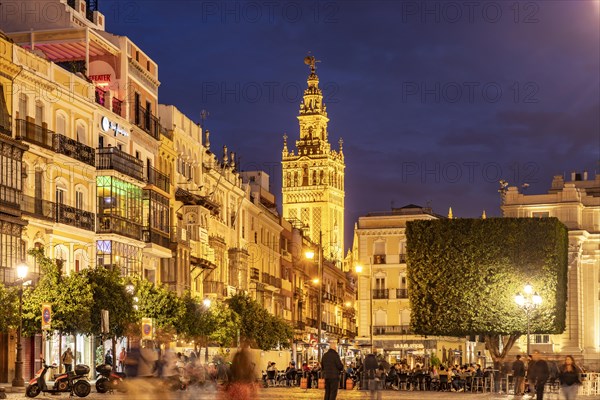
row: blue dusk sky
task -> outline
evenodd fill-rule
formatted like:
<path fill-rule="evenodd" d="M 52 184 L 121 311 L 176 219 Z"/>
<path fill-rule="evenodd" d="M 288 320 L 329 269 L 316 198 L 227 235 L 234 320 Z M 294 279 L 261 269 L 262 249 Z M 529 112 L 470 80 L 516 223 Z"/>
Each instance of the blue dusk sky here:
<path fill-rule="evenodd" d="M 564 1 L 303 1 L 120 1 L 99 1 L 99 10 L 105 14 L 107 31 L 132 38 L 159 66 L 159 102 L 173 104 L 197 122 L 203 109 L 210 113 L 205 125 L 211 132 L 211 150 L 220 157 L 224 143 L 241 157 L 242 170 L 262 169 L 271 175 L 272 191 L 281 199 L 281 165 L 282 135 L 286 132 L 291 143 L 299 136 L 297 113 L 309 71 L 303 60 L 309 51 L 321 62 L 316 65 L 330 120 L 329 135 L 333 148 L 342 136 L 346 163 L 346 246 L 358 216 L 412 203 L 430 207 L 444 215 L 451 206 L 456 217 L 479 217 L 484 208 L 488 216 L 500 216 L 499 179 L 505 179 L 512 185 L 529 184 L 528 193 L 546 193 L 554 175 L 586 170 L 592 175 L 600 169 L 600 4 L 599 0 Z"/>

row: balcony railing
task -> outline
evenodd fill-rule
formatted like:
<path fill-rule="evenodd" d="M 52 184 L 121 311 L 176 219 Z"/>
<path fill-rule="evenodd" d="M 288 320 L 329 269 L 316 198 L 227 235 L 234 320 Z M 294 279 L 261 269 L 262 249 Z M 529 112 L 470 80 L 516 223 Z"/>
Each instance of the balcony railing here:
<path fill-rule="evenodd" d="M 163 191 L 169 193 L 170 189 L 170 178 L 166 175 L 154 168 L 148 165 L 147 170 L 147 180 L 148 184 L 154 185 Z"/>
<path fill-rule="evenodd" d="M 404 288 L 400 288 L 396 289 L 396 298 L 399 299 L 404 299 L 408 298 L 408 289 Z"/>
<path fill-rule="evenodd" d="M 95 99 L 96 103 L 102 106 L 105 106 L 106 91 L 105 91 L 99 87 L 95 87 Z"/>
<path fill-rule="evenodd" d="M 22 212 L 36 217 L 82 229 L 94 231 L 95 227 L 95 214 L 91 212 L 81 210 L 77 208 L 58 203 L 36 198 L 31 196 L 24 195 L 21 206 Z"/>
<path fill-rule="evenodd" d="M 295 324 L 295 329 L 303 331 L 305 329 L 306 325 L 303 321 L 296 321 Z"/>
<path fill-rule="evenodd" d="M 260 277 L 260 273 L 259 269 L 255 268 L 251 268 L 250 275 L 250 279 L 252 280 L 259 281 Z"/>
<path fill-rule="evenodd" d="M 122 151 L 115 147 L 107 147 L 103 148 L 98 148 L 96 154 L 96 170 L 115 170 L 140 181 L 144 181 L 144 175 L 143 171 L 144 167 L 142 161 Z"/>
<path fill-rule="evenodd" d="M 407 261 L 407 255 L 405 254 L 400 254 L 399 257 L 399 263 L 406 263 Z"/>
<path fill-rule="evenodd" d="M 132 238 L 138 240 L 142 240 L 142 226 L 139 224 L 123 217 L 108 214 L 104 215 L 97 215 L 97 223 L 96 232 L 107 234 L 112 233 Z"/>
<path fill-rule="evenodd" d="M 386 256 L 384 255 L 374 255 L 373 258 L 373 264 L 386 264 Z"/>
<path fill-rule="evenodd" d="M 95 166 L 95 149 L 65 136 L 61 134 L 54 133 L 53 138 L 53 148 L 55 152 L 62 154 L 82 162 L 91 166 Z"/>
<path fill-rule="evenodd" d="M 306 325 L 308 325 L 310 327 L 316 328 L 317 326 L 317 320 L 312 318 L 306 318 Z"/>
<path fill-rule="evenodd" d="M 388 325 L 384 326 L 373 326 L 373 335 L 403 335 L 412 334 L 412 332 L 409 325 L 399 325 L 397 326 Z"/>
<path fill-rule="evenodd" d="M 160 140 L 161 125 L 158 118 L 139 105 L 138 107 L 135 120 L 136 125 L 145 131 L 156 140 Z"/>
<path fill-rule="evenodd" d="M 169 248 L 170 244 L 170 234 L 166 233 L 147 227 L 143 229 L 142 234 L 143 241 L 147 243 L 152 243 L 165 248 Z"/>
<path fill-rule="evenodd" d="M 120 116 L 124 116 L 122 114 L 122 105 L 123 101 L 115 97 L 113 97 L 112 100 L 112 112 Z"/>
<path fill-rule="evenodd" d="M 16 119 L 16 138 L 19 140 L 24 140 L 48 149 L 53 150 L 53 136 L 54 132 L 44 127 L 35 124 L 35 123 L 20 119 Z"/>
<path fill-rule="evenodd" d="M 373 289 L 372 291 L 373 295 L 373 299 L 389 299 L 389 289 Z"/>

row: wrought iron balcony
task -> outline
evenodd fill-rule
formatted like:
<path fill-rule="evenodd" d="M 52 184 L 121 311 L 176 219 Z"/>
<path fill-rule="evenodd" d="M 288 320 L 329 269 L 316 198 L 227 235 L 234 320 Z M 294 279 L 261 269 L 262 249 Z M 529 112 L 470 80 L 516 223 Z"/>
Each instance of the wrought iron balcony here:
<path fill-rule="evenodd" d="M 295 324 L 295 329 L 303 331 L 305 329 L 306 325 L 303 321 L 296 321 Z"/>
<path fill-rule="evenodd" d="M 122 114 L 122 105 L 123 101 L 118 99 L 115 97 L 113 97 L 112 100 L 112 112 L 120 116 L 124 116 Z"/>
<path fill-rule="evenodd" d="M 374 255 L 373 258 L 373 264 L 386 264 L 386 256 L 384 255 Z"/>
<path fill-rule="evenodd" d="M 306 324 L 310 327 L 316 328 L 317 326 L 317 320 L 312 318 L 306 318 Z"/>
<path fill-rule="evenodd" d="M 250 275 L 250 279 L 252 280 L 259 281 L 260 279 L 260 273 L 259 269 L 255 268 L 251 268 Z"/>
<path fill-rule="evenodd" d="M 399 262 L 402 263 L 406 263 L 407 261 L 407 255 L 405 254 L 400 254 L 399 257 Z"/>
<path fill-rule="evenodd" d="M 97 214 L 97 222 L 96 233 L 101 233 L 108 234 L 112 233 L 132 238 L 138 240 L 142 240 L 142 225 L 133 221 L 116 215 L 106 214 Z"/>
<path fill-rule="evenodd" d="M 170 188 L 170 178 L 158 170 L 148 165 L 147 170 L 147 183 L 153 185 L 165 192 L 169 194 Z"/>
<path fill-rule="evenodd" d="M 158 118 L 139 105 L 135 116 L 135 124 L 146 132 L 156 140 L 160 140 L 161 125 Z"/>
<path fill-rule="evenodd" d="M 407 299 L 408 297 L 408 289 L 404 288 L 400 288 L 396 289 L 396 298 L 399 299 Z"/>
<path fill-rule="evenodd" d="M 409 325 L 387 325 L 383 326 L 373 326 L 373 335 L 405 335 L 412 334 L 412 332 Z"/>
<path fill-rule="evenodd" d="M 60 153 L 91 166 L 95 166 L 95 149 L 65 136 L 61 134 L 53 133 L 53 148 L 55 152 Z"/>
<path fill-rule="evenodd" d="M 31 196 L 23 195 L 22 212 L 36 217 L 82 229 L 94 231 L 95 227 L 95 214 L 92 212 L 84 211 L 77 208 L 58 203 L 36 198 Z"/>
<path fill-rule="evenodd" d="M 42 126 L 36 125 L 35 123 L 20 119 L 16 119 L 16 139 L 26 141 L 40 146 L 53 151 L 53 136 L 54 132 Z"/>
<path fill-rule="evenodd" d="M 373 295 L 373 299 L 389 299 L 389 289 L 373 289 L 372 292 Z"/>
<path fill-rule="evenodd" d="M 144 181 L 144 175 L 143 171 L 144 167 L 142 161 L 122 151 L 115 147 L 106 147 L 102 148 L 98 148 L 96 154 L 96 170 L 114 170 L 122 173 L 140 181 Z"/>

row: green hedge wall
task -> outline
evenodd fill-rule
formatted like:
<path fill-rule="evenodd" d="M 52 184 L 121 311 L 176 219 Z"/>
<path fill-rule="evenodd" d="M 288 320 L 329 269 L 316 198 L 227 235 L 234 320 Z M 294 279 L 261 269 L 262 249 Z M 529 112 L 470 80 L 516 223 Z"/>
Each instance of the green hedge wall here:
<path fill-rule="evenodd" d="M 407 225 L 407 270 L 411 308 L 411 327 L 417 333 L 425 335 L 438 335 L 461 336 L 473 334 L 515 334 L 527 332 L 525 312 L 513 301 L 517 292 L 522 292 L 525 283 L 530 282 L 543 299 L 543 304 L 532 313 L 531 333 L 562 333 L 565 328 L 567 277 L 568 232 L 565 226 L 556 218 L 491 218 L 487 219 L 454 219 L 410 221 Z"/>

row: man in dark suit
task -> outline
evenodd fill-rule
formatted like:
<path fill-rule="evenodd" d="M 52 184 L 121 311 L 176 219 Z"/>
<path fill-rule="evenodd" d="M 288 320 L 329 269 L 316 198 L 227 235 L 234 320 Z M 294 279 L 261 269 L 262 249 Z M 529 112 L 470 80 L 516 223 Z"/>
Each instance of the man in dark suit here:
<path fill-rule="evenodd" d="M 321 364 L 322 366 L 322 376 L 325 380 L 325 391 L 324 400 L 336 400 L 340 380 L 340 374 L 343 370 L 343 365 L 337 350 L 337 341 L 329 341 L 330 349 L 323 355 Z"/>

